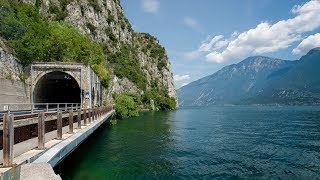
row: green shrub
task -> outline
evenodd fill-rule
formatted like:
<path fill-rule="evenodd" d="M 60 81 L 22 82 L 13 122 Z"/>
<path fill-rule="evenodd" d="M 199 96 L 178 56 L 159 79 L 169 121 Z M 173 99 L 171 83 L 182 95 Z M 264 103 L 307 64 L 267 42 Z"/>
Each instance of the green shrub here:
<path fill-rule="evenodd" d="M 110 72 L 102 65 L 94 64 L 92 67 L 93 69 L 97 74 L 100 78 L 101 85 L 105 87 L 108 87 L 110 80 Z"/>
<path fill-rule="evenodd" d="M 107 36 L 108 36 L 110 40 L 116 43 L 118 42 L 118 40 L 116 36 L 114 34 L 111 28 L 109 27 L 105 29 L 105 32 Z"/>
<path fill-rule="evenodd" d="M 20 81 L 24 82 L 25 84 L 26 82 L 26 81 L 28 77 L 29 76 L 25 73 L 23 72 L 19 74 L 19 77 Z"/>
<path fill-rule="evenodd" d="M 138 116 L 139 115 L 138 110 L 139 103 L 133 94 L 124 93 L 122 94 L 117 96 L 116 98 L 116 102 L 115 109 L 118 117 L 121 118 L 125 118 L 129 117 Z M 137 95 L 136 97 L 138 97 Z"/>
<path fill-rule="evenodd" d="M 58 21 L 63 21 L 66 17 L 68 15 L 67 10 L 67 5 L 73 0 L 60 0 L 60 7 L 56 5 L 51 2 L 50 4 L 49 11 L 50 13 L 55 14 L 55 20 Z M 41 6 L 35 6 L 39 8 Z"/>
<path fill-rule="evenodd" d="M 107 21 L 109 25 L 111 22 L 114 22 L 114 18 L 112 14 L 110 13 L 112 12 L 108 13 L 108 16 L 106 21 Z M 108 10 L 108 12 L 109 12 L 109 11 Z"/>
<path fill-rule="evenodd" d="M 86 22 L 86 26 L 90 31 L 92 34 L 92 35 L 96 35 L 97 34 L 96 31 L 96 27 L 92 24 L 90 22 Z"/>

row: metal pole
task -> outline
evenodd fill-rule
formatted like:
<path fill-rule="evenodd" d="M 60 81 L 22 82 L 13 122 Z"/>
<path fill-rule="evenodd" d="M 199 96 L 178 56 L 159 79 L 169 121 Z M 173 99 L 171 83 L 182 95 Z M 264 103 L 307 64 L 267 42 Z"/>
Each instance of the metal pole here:
<path fill-rule="evenodd" d="M 30 95 L 30 99 L 31 97 L 30 101 L 32 104 L 34 100 L 33 99 L 33 65 L 31 65 L 31 73 L 30 77 L 31 81 L 31 86 L 30 89 L 31 87 Z"/>
<path fill-rule="evenodd" d="M 46 112 L 50 111 L 49 110 L 49 105 L 50 104 L 46 103 Z"/>
<path fill-rule="evenodd" d="M 34 104 L 32 102 L 31 107 L 31 114 L 33 114 L 34 110 Z"/>
<path fill-rule="evenodd" d="M 81 100 L 80 105 L 80 109 L 83 107 L 82 102 L 83 104 L 82 100 L 83 102 L 82 91 L 82 68 L 80 68 L 80 98 Z"/>
<path fill-rule="evenodd" d="M 10 104 L 8 104 L 8 114 L 10 114 Z"/>

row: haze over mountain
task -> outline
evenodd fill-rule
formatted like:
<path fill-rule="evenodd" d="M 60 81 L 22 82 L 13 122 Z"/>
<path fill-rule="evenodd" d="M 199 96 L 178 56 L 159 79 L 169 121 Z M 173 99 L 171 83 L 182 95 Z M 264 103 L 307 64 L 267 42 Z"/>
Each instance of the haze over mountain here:
<path fill-rule="evenodd" d="M 225 67 L 213 74 L 193 82 L 177 90 L 180 106 L 201 106 L 214 105 L 237 104 L 320 104 L 320 72 L 317 67 L 320 67 L 320 48 L 315 48 L 310 51 L 298 61 L 290 61 L 260 56 L 249 57 L 237 64 L 230 65 Z"/>

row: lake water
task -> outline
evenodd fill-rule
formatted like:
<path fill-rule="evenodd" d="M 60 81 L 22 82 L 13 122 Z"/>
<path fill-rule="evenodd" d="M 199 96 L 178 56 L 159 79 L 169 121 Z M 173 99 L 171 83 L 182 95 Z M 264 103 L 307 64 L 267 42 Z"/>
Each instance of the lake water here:
<path fill-rule="evenodd" d="M 249 106 L 232 106 L 228 107 L 206 107 L 188 108 L 170 112 L 152 112 L 142 113 L 140 117 L 125 119 L 112 126 L 105 125 L 101 128 L 55 169 L 63 179 L 159 179 L 175 178 L 180 179 L 242 178 L 267 179 L 271 178 L 292 179 L 320 179 L 320 107 L 271 107 Z"/>

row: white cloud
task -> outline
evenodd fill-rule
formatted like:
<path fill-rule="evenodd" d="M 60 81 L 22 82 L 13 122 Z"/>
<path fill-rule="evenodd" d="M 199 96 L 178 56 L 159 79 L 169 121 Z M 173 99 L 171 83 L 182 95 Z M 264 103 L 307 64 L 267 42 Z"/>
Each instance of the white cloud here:
<path fill-rule="evenodd" d="M 174 75 L 174 80 L 177 82 L 186 80 L 190 79 L 190 75 Z"/>
<path fill-rule="evenodd" d="M 306 54 L 307 52 L 313 48 L 318 47 L 320 47 L 320 33 L 316 33 L 318 34 L 311 35 L 306 38 L 294 49 L 293 49 L 292 53 L 298 55 Z"/>
<path fill-rule="evenodd" d="M 213 52 L 209 54 L 205 57 L 208 59 L 208 60 L 213 62 L 220 63 L 224 61 L 222 60 L 224 60 L 222 55 L 220 53 L 216 52 Z"/>
<path fill-rule="evenodd" d="M 218 42 L 212 43 L 202 44 L 202 46 L 206 47 L 198 50 L 209 50 L 206 56 L 208 62 L 209 61 L 219 63 L 240 60 L 249 55 L 252 55 L 264 53 L 275 52 L 282 49 L 288 48 L 294 42 L 301 40 L 302 33 L 309 32 L 314 30 L 320 27 L 320 0 L 312 0 L 302 5 L 297 5 L 292 8 L 291 12 L 297 16 L 290 19 L 280 21 L 274 24 L 271 24 L 267 22 L 263 22 L 257 25 L 256 27 L 241 33 L 234 32 L 229 38 L 220 38 Z M 219 41 L 221 46 L 217 45 Z"/>
<path fill-rule="evenodd" d="M 158 0 L 143 0 L 141 1 L 142 3 L 142 7 L 145 12 L 152 13 L 156 14 L 159 10 L 160 6 L 160 2 L 159 4 Z"/>
<path fill-rule="evenodd" d="M 200 45 L 199 50 L 199 51 L 204 52 L 206 52 L 211 51 L 212 47 L 224 37 L 222 35 L 218 35 L 211 39 L 212 40 L 208 42 L 204 42 Z"/>
<path fill-rule="evenodd" d="M 199 48 L 197 50 L 189 52 L 186 52 L 184 55 L 185 58 L 190 59 L 195 59 L 202 55 L 203 53 L 207 53 L 215 50 L 219 50 L 224 47 L 228 45 L 229 41 L 230 40 L 223 40 L 222 41 L 223 37 L 222 35 L 216 35 L 212 39 L 210 35 L 206 40 L 201 43 Z"/>

